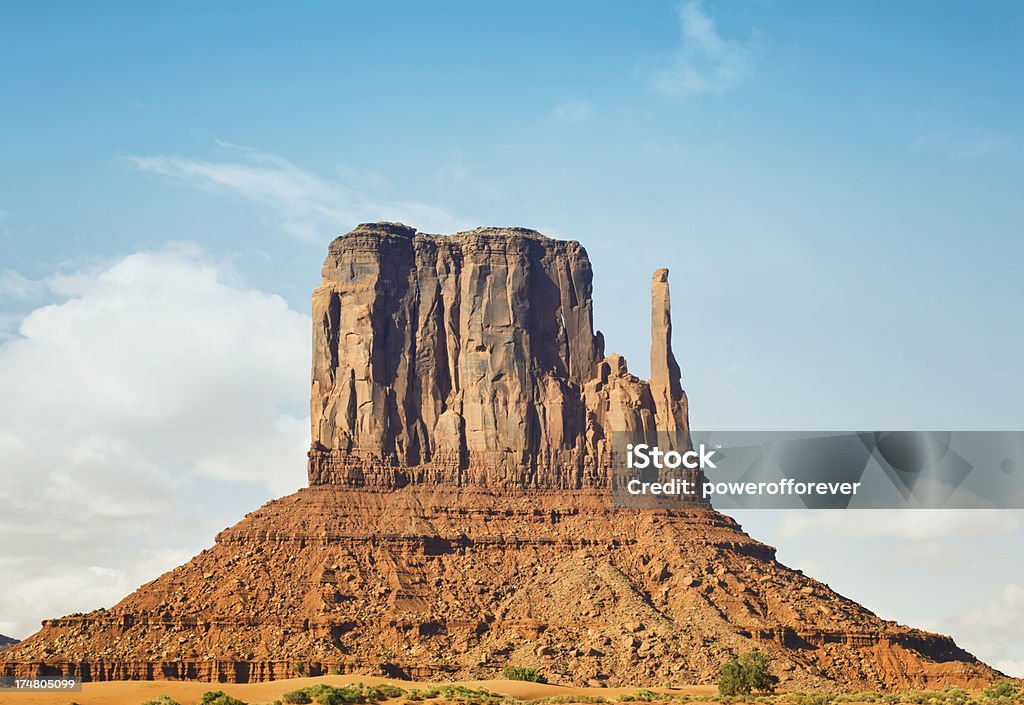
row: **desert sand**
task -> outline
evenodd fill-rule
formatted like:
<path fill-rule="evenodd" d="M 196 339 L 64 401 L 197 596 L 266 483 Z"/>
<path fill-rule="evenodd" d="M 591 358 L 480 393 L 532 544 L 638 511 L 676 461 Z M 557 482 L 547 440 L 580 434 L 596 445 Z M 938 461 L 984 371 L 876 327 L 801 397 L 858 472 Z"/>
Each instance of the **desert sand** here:
<path fill-rule="evenodd" d="M 338 686 L 360 682 L 369 685 L 387 683 L 408 690 L 436 685 L 457 685 L 472 689 L 485 688 L 492 692 L 525 700 L 559 696 L 602 696 L 610 699 L 620 694 L 635 692 L 639 688 L 600 688 L 576 687 L 505 680 L 464 681 L 455 683 L 432 683 L 398 680 L 357 675 L 312 677 L 246 684 L 225 684 L 190 681 L 113 681 L 85 683 L 81 692 L 71 693 L 44 693 L 10 692 L 0 693 L 0 705 L 67 705 L 72 702 L 81 705 L 140 705 L 143 701 L 166 694 L 182 705 L 196 705 L 206 691 L 218 690 L 249 703 L 268 703 L 281 697 L 283 693 L 321 683 Z M 662 687 L 651 690 L 676 693 L 709 694 L 717 692 L 715 686 L 686 686 L 668 691 Z"/>

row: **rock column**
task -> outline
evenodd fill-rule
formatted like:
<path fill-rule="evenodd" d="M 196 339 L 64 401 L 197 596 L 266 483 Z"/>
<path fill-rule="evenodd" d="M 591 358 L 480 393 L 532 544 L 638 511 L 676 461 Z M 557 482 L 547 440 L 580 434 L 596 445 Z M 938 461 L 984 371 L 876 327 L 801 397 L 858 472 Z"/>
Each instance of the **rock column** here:
<path fill-rule="evenodd" d="M 689 439 L 686 395 L 682 388 L 680 370 L 672 351 L 671 340 L 672 335 L 671 306 L 668 279 L 668 269 L 662 268 L 655 271 L 652 280 L 652 320 L 651 324 L 652 340 L 650 358 L 651 371 L 650 386 L 655 406 L 656 423 L 659 433 L 667 437 L 661 441 L 663 445 L 671 447 L 689 447 Z"/>

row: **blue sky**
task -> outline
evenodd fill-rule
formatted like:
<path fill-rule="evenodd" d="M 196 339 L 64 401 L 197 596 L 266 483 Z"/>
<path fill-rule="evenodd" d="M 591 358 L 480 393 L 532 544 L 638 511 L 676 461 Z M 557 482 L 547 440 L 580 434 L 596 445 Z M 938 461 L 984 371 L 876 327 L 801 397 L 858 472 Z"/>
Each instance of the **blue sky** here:
<path fill-rule="evenodd" d="M 134 506 L 150 501 L 190 528 L 173 537 L 139 532 L 130 544 L 153 558 L 140 570 L 112 551 L 88 553 L 58 577 L 28 555 L 0 554 L 0 564 L 22 578 L 22 595 L 0 603 L 0 629 L 26 634 L 40 617 L 96 605 L 67 602 L 70 583 L 82 600 L 107 601 L 191 552 L 253 505 L 302 484 L 301 438 L 308 390 L 308 305 L 328 240 L 363 220 L 399 220 L 434 233 L 484 225 L 522 225 L 585 243 L 595 266 L 597 324 L 635 372 L 646 374 L 650 272 L 669 266 L 675 304 L 675 344 L 697 427 L 713 429 L 1024 429 L 1022 226 L 1024 7 L 1013 3 L 707 3 L 310 3 L 286 8 L 254 3 L 146 5 L 25 3 L 4 8 L 0 45 L 0 379 L 19 389 L 5 401 L 0 470 L 26 487 L 23 518 L 51 500 L 74 504 L 76 485 L 93 496 L 89 531 L 49 518 L 33 537 L 79 536 L 83 546 L 138 519 L 117 500 L 127 482 Z M 958 518 L 873 521 L 818 519 L 757 513 L 741 519 L 754 535 L 783 545 L 782 555 L 892 618 L 955 633 L 979 654 L 1024 674 L 1024 631 L 998 627 L 1006 618 L 1024 622 L 1024 568 L 990 569 L 1024 539 L 1019 514 Z M 853 570 L 833 549 L 837 541 L 869 562 L 884 558 L 888 584 Z M 225 397 L 271 410 L 226 422 L 222 413 L 203 415 Z M 212 481 L 231 499 L 193 514 Z M 265 321 L 253 330 L 232 323 L 244 315 Z M 239 373 L 238 356 L 255 356 Z"/>

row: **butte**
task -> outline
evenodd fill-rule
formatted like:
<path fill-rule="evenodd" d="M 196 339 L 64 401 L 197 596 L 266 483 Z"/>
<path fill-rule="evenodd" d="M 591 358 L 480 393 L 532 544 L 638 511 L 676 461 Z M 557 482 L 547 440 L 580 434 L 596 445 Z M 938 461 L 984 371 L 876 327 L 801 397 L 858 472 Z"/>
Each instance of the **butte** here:
<path fill-rule="evenodd" d="M 617 510 L 610 499 L 610 434 L 668 431 L 688 439 L 687 401 L 672 348 L 668 272 L 660 269 L 652 279 L 651 380 L 630 375 L 623 357 L 605 354 L 603 336 L 593 328 L 591 263 L 583 246 L 519 228 L 483 228 L 448 236 L 423 234 L 401 224 L 379 223 L 360 226 L 331 243 L 314 298 L 309 487 L 261 507 L 218 535 L 213 547 L 135 591 L 112 608 L 45 621 L 40 632 L 0 652 L 0 675 L 78 675 L 86 680 L 179 678 L 239 683 L 337 671 L 432 679 L 494 678 L 506 664 L 540 667 L 555 682 L 613 686 L 713 682 L 723 661 L 755 648 L 767 653 L 785 688 L 883 688 L 981 686 L 999 675 L 948 638 L 886 621 L 822 583 L 777 562 L 774 549 L 750 538 L 735 521 L 706 505 Z"/>

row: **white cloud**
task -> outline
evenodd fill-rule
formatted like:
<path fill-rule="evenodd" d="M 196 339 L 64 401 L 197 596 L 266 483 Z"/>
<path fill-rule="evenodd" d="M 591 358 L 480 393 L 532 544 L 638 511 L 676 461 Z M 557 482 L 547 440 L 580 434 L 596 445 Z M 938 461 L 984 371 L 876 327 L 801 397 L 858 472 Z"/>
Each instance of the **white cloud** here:
<path fill-rule="evenodd" d="M 1004 638 L 1017 639 L 1024 639 L 1024 588 L 1014 583 L 1005 584 L 999 599 L 973 609 L 960 616 L 960 621 L 965 627 L 985 631 L 988 636 L 998 635 Z"/>
<path fill-rule="evenodd" d="M 567 123 L 574 124 L 584 122 L 593 116 L 594 109 L 592 103 L 580 97 L 571 97 L 557 105 L 553 111 L 553 116 L 556 120 Z"/>
<path fill-rule="evenodd" d="M 1017 557 L 1024 527 L 1024 512 L 1018 510 L 970 509 L 856 510 L 783 511 L 771 539 L 780 549 L 783 562 L 794 564 L 886 617 L 954 637 L 960 646 L 1008 674 L 1022 674 L 1019 661 L 1024 644 L 1024 575 Z M 1002 587 L 993 595 L 992 585 Z"/>
<path fill-rule="evenodd" d="M 39 620 L 75 612 L 88 612 L 100 606 L 107 606 L 155 577 L 192 557 L 192 551 L 147 549 L 134 557 L 132 562 L 119 569 L 85 564 L 76 560 L 62 560 L 56 564 L 52 555 L 46 563 L 9 562 L 0 560 L 6 575 L 15 575 L 15 579 L 6 584 L 4 594 L 0 601 L 6 621 L 0 618 L 0 634 L 26 636 L 37 628 Z M 27 615 L 38 616 L 36 620 L 26 620 Z"/>
<path fill-rule="evenodd" d="M 998 598 L 968 610 L 956 618 L 956 628 L 958 633 L 963 635 L 963 643 L 980 655 L 987 656 L 990 663 L 1003 672 L 1014 677 L 1024 677 L 1024 661 L 1020 660 L 1021 646 L 1024 641 L 1024 587 L 1012 582 L 1005 584 Z"/>
<path fill-rule="evenodd" d="M 692 0 L 676 6 L 682 37 L 682 44 L 666 66 L 652 76 L 652 84 L 655 90 L 666 96 L 683 98 L 706 94 L 717 94 L 725 92 L 733 88 L 746 78 L 750 70 L 750 60 L 748 50 L 738 42 L 726 39 L 720 34 L 712 17 L 706 13 L 698 0 Z"/>
<path fill-rule="evenodd" d="M 45 291 L 45 285 L 41 282 L 26 278 L 18 272 L 11 270 L 0 271 L 0 300 L 17 300 L 21 301 L 38 299 Z"/>
<path fill-rule="evenodd" d="M 1024 660 L 1018 660 L 1007 659 L 996 661 L 993 665 L 1000 671 L 1010 676 L 1017 678 L 1024 678 Z"/>
<path fill-rule="evenodd" d="M 382 177 L 353 169 L 340 168 L 336 178 L 322 178 L 300 168 L 279 156 L 218 141 L 219 146 L 228 150 L 234 159 L 217 161 L 175 156 L 130 156 L 126 158 L 135 168 L 177 180 L 208 192 L 232 195 L 250 200 L 275 211 L 285 232 L 302 239 L 320 240 L 363 222 L 382 220 L 400 221 L 424 230 L 447 232 L 465 226 L 442 208 L 414 201 L 396 200 L 379 197 L 374 193 L 388 183 Z"/>
<path fill-rule="evenodd" d="M 295 415 L 307 405 L 310 318 L 289 309 L 283 299 L 245 286 L 225 267 L 211 261 L 194 247 L 179 246 L 128 255 L 104 266 L 51 277 L 39 283 L 56 303 L 37 307 L 21 319 L 17 335 L 0 343 L 0 386 L 6 397 L 0 408 L 0 536 L 0 570 L 11 589 L 0 592 L 0 631 L 22 637 L 38 626 L 38 619 L 111 604 L 130 590 L 207 545 L 215 532 L 271 496 L 284 494 L 304 484 L 304 454 L 308 444 L 308 417 Z"/>
<path fill-rule="evenodd" d="M 865 509 L 842 511 L 823 510 L 819 511 L 786 512 L 781 518 L 778 529 L 782 537 L 797 537 L 814 536 L 820 539 L 848 539 L 887 538 L 920 541 L 965 537 L 978 538 L 1011 533 L 1020 528 L 1020 520 L 1015 514 L 1001 510 L 983 509 L 925 509 L 903 510 Z"/>

